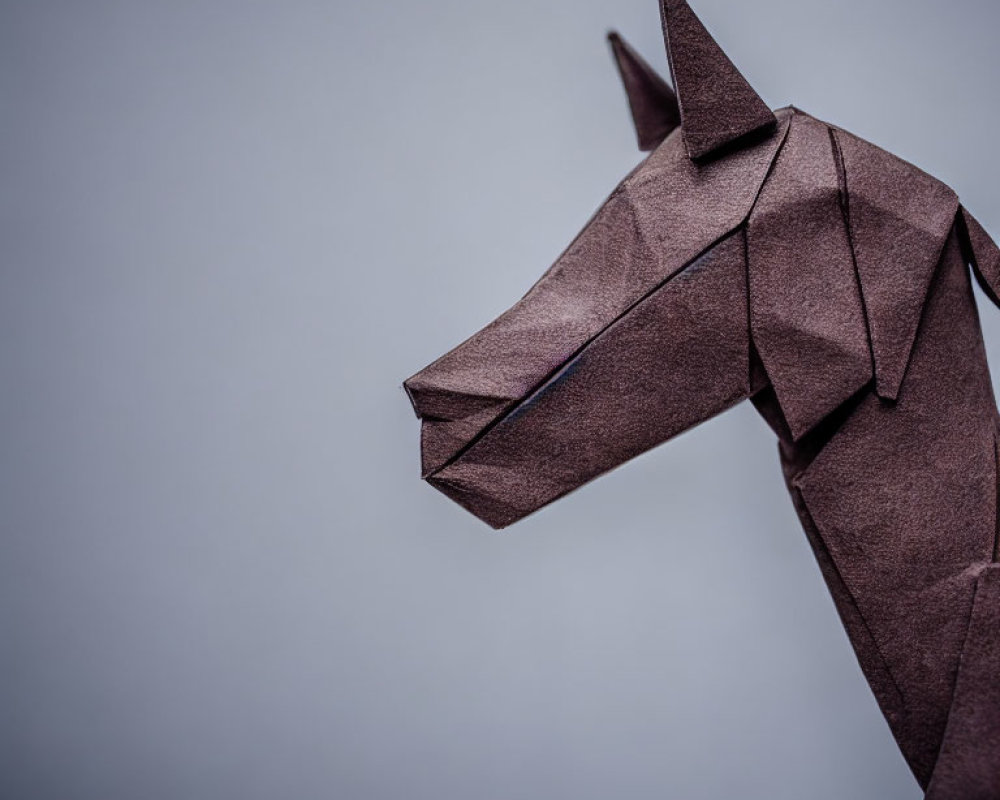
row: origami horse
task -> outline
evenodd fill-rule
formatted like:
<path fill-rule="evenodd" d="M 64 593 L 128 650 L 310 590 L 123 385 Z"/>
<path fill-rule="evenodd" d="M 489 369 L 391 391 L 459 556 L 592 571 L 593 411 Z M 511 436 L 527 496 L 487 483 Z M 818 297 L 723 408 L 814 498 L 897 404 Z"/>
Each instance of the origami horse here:
<path fill-rule="evenodd" d="M 505 526 L 641 453 L 749 397 L 777 435 L 786 484 L 870 686 L 916 778 L 932 800 L 1000 799 L 1000 539 L 998 535 L 998 419 L 968 266 L 995 304 L 1000 294 L 1000 250 L 947 186 L 876 146 L 793 108 L 770 111 L 682 0 L 660 0 L 674 91 L 616 34 L 610 40 L 627 91 L 641 149 L 653 151 L 618 187 L 566 251 L 514 308 L 403 384 L 422 422 L 422 469 L 427 481 L 493 527 Z"/>

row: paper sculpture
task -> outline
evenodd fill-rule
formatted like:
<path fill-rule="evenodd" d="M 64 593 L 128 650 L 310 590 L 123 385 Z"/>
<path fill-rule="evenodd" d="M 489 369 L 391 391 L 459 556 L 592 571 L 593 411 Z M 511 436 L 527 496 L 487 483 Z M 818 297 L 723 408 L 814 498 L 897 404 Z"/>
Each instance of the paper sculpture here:
<path fill-rule="evenodd" d="M 404 383 L 422 424 L 422 477 L 493 527 L 504 527 L 665 440 L 748 398 L 776 432 L 787 486 L 868 681 L 915 776 L 932 800 L 1000 798 L 1000 541 L 997 534 L 998 419 L 968 267 L 995 303 L 1000 295 L 1000 250 L 947 186 L 880 148 L 792 107 L 771 112 L 682 0 L 660 1 L 674 91 L 616 34 L 610 42 L 628 94 L 640 147 L 653 152 L 616 189 L 568 249 L 517 304 L 477 334 Z"/>

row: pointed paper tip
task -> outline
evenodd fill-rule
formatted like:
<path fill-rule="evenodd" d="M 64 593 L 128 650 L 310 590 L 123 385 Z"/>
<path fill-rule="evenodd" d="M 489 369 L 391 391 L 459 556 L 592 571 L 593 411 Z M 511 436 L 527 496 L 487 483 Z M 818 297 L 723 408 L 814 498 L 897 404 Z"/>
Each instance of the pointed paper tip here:
<path fill-rule="evenodd" d="M 680 123 L 680 111 L 675 93 L 657 72 L 615 31 L 611 30 L 607 35 L 617 67 L 626 91 L 635 127 L 640 151 L 654 150 Z"/>
<path fill-rule="evenodd" d="M 679 98 L 685 142 L 690 158 L 696 161 L 704 160 L 776 125 L 774 114 L 757 94 L 710 34 L 685 0 L 661 0 L 661 15 L 668 58 L 675 88 Z"/>

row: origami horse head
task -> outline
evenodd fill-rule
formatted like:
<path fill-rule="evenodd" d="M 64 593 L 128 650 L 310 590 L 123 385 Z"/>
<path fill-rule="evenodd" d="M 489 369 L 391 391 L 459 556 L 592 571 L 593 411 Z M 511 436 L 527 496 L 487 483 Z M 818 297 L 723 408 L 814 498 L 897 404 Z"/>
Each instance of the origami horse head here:
<path fill-rule="evenodd" d="M 997 415 L 968 267 L 995 303 L 1000 292 L 1000 251 L 947 186 L 872 144 L 792 108 L 770 111 L 682 0 L 662 0 L 661 9 L 674 91 L 616 34 L 610 40 L 627 91 L 641 149 L 654 151 L 620 184 L 573 243 L 519 303 L 473 337 L 404 383 L 422 424 L 422 473 L 430 483 L 494 527 L 505 526 L 641 453 L 749 397 L 776 433 L 788 488 L 868 680 L 916 778 L 935 799 L 1000 798 L 1000 540 L 997 535 Z"/>

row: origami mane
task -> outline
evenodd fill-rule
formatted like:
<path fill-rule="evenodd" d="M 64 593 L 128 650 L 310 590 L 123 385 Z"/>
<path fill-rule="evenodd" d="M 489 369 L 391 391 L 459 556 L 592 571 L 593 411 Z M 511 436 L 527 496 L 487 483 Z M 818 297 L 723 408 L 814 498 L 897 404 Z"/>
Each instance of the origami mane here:
<path fill-rule="evenodd" d="M 786 484 L 865 674 L 911 769 L 931 800 L 1000 798 L 1000 540 L 997 533 L 998 419 L 968 267 L 995 304 L 1000 293 L 1000 250 L 947 186 L 886 151 L 793 108 L 770 111 L 682 0 L 661 0 L 661 13 L 675 92 L 616 34 L 610 40 L 627 91 L 641 149 L 653 152 L 621 183 L 567 250 L 513 309 L 404 383 L 422 424 L 423 477 L 494 528 L 508 525 L 625 461 L 748 398 L 776 432 Z"/>

